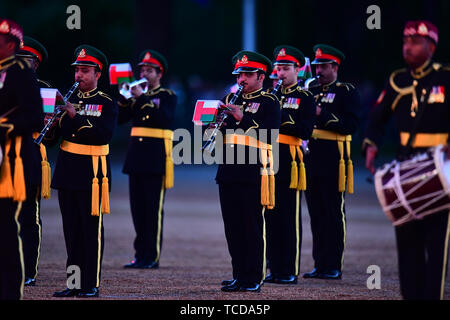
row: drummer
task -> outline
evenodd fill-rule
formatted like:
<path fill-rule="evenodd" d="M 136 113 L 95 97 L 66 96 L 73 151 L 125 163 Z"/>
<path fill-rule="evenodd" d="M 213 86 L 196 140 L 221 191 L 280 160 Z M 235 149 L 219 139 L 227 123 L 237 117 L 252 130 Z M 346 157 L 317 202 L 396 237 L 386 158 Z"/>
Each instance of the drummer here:
<path fill-rule="evenodd" d="M 448 145 L 450 124 L 450 104 L 448 95 L 450 91 L 450 68 L 432 60 L 438 41 L 438 29 L 429 21 L 408 21 L 403 32 L 403 57 L 408 67 L 393 72 L 371 111 L 363 145 L 363 152 L 366 157 L 366 167 L 373 175 L 375 171 L 374 162 L 381 144 L 382 132 L 389 119 L 393 116 L 399 131 L 401 144 L 397 156 L 397 160 L 403 160 L 440 144 Z M 448 245 L 450 229 L 449 218 L 449 209 L 426 216 L 423 220 L 413 220 L 395 228 L 397 244 L 400 285 L 401 293 L 404 299 L 443 299 L 444 284 L 447 262 Z"/>

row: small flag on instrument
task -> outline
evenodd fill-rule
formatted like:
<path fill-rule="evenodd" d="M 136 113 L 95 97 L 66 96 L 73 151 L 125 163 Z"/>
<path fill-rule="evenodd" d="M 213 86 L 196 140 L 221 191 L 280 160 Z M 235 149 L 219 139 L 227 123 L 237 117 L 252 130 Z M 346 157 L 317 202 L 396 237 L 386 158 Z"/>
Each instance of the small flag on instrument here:
<path fill-rule="evenodd" d="M 312 76 L 312 72 L 309 58 L 307 57 L 305 57 L 305 64 L 302 68 L 301 66 L 298 76 L 298 78 L 305 79 L 311 78 Z"/>
<path fill-rule="evenodd" d="M 193 121 L 195 125 L 203 125 L 215 122 L 217 113 L 219 106 L 223 103 L 219 100 L 198 100 L 196 103 L 194 112 Z"/>
<path fill-rule="evenodd" d="M 55 107 L 57 99 L 56 98 L 58 90 L 57 89 L 47 88 L 41 88 L 40 90 L 41 96 L 43 103 L 43 109 L 44 113 L 52 113 L 55 111 Z"/>
<path fill-rule="evenodd" d="M 113 85 L 117 85 L 124 82 L 132 82 L 134 78 L 133 79 L 133 74 L 132 69 L 130 63 L 120 63 L 116 64 L 111 64 L 109 68 L 109 72 L 110 84 Z"/>

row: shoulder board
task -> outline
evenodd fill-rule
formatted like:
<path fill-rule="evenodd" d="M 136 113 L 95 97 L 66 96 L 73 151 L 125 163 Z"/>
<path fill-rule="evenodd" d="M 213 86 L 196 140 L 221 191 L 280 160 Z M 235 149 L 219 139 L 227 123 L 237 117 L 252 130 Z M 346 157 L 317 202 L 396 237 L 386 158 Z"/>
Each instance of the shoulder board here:
<path fill-rule="evenodd" d="M 111 101 L 113 101 L 111 97 L 105 93 L 101 91 L 98 91 L 98 94 L 107 99 Z"/>
<path fill-rule="evenodd" d="M 278 101 L 278 98 L 274 95 L 270 93 L 263 91 L 261 93 L 262 96 L 268 97 L 275 101 Z"/>
<path fill-rule="evenodd" d="M 307 95 L 307 96 L 312 95 L 313 95 L 312 92 L 306 89 L 302 89 L 299 85 L 297 88 L 297 92 L 298 91 Z"/>
<path fill-rule="evenodd" d="M 158 91 L 162 92 L 166 92 L 170 94 L 168 95 L 175 95 L 175 92 L 173 90 L 169 89 L 162 88 Z"/>
<path fill-rule="evenodd" d="M 47 82 L 43 80 L 37 79 L 38 83 L 40 83 L 47 87 L 47 88 L 51 88 L 51 85 Z"/>
<path fill-rule="evenodd" d="M 340 87 L 344 87 L 348 90 L 347 91 L 353 90 L 356 88 L 350 83 L 337 82 L 336 85 L 336 86 Z"/>

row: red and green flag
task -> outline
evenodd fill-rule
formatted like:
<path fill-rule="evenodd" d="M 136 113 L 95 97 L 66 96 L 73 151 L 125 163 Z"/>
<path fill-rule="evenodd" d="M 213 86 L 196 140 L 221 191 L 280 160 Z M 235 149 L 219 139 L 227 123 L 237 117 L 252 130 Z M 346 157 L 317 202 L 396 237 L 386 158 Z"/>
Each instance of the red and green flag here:
<path fill-rule="evenodd" d="M 110 84 L 112 85 L 116 85 L 120 84 L 124 82 L 132 82 L 134 79 L 132 69 L 130 64 L 128 63 L 120 63 L 116 64 L 111 64 L 109 68 L 109 72 Z"/>
<path fill-rule="evenodd" d="M 220 100 L 198 100 L 196 103 L 194 112 L 193 121 L 195 125 L 203 125 L 215 122 L 218 109 L 221 104 L 222 104 Z"/>

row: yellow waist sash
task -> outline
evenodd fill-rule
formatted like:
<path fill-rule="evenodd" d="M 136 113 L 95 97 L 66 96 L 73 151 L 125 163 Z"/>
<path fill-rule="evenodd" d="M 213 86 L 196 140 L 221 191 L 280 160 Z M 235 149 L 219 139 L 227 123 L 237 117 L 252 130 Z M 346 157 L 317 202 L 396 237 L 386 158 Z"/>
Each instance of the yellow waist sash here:
<path fill-rule="evenodd" d="M 107 176 L 107 168 L 106 157 L 109 153 L 109 145 L 101 145 L 97 146 L 93 145 L 86 145 L 74 143 L 63 140 L 60 147 L 63 150 L 67 152 L 82 155 L 87 155 L 92 156 L 92 158 L 94 177 L 92 183 L 92 201 L 91 214 L 94 216 L 99 216 L 99 188 L 97 175 L 98 171 L 98 162 L 99 156 L 101 161 L 103 177 L 102 180 L 102 192 L 101 211 L 104 215 L 110 213 L 109 196 L 109 182 Z"/>
<path fill-rule="evenodd" d="M 432 147 L 442 144 L 446 145 L 448 137 L 448 133 L 417 133 L 414 138 L 414 140 L 412 144 L 412 147 Z M 410 133 L 406 132 L 400 132 L 401 145 L 406 146 L 407 143 L 410 135 Z"/>
<path fill-rule="evenodd" d="M 225 134 L 225 144 L 234 144 L 247 146 L 256 148 L 260 149 L 261 161 L 263 168 L 261 175 L 261 204 L 269 209 L 273 209 L 275 205 L 275 181 L 273 167 L 273 163 L 272 146 L 260 141 L 253 137 L 244 135 L 234 134 Z M 269 164 L 269 173 L 267 168 L 267 164 Z"/>
<path fill-rule="evenodd" d="M 339 179 L 338 192 L 345 192 L 346 179 L 345 172 L 344 149 L 344 141 L 346 145 L 346 150 L 348 159 L 347 166 L 347 192 L 351 194 L 354 193 L 353 165 L 352 161 L 350 157 L 351 141 L 352 138 L 351 135 L 343 135 L 335 132 L 324 130 L 318 129 L 314 129 L 312 134 L 312 138 L 319 139 L 337 141 L 339 151 L 340 155 L 339 166 Z"/>
<path fill-rule="evenodd" d="M 144 137 L 157 138 L 164 139 L 165 150 L 166 154 L 165 169 L 165 188 L 168 189 L 172 188 L 174 185 L 174 167 L 172 155 L 172 151 L 173 131 L 166 129 L 151 128 L 143 127 L 133 127 L 131 130 L 131 136 L 140 137 Z"/>
<path fill-rule="evenodd" d="M 302 190 L 306 190 L 306 175 L 305 168 L 303 160 L 303 154 L 300 148 L 302 143 L 302 139 L 292 136 L 281 134 L 279 134 L 276 142 L 289 145 L 289 148 L 292 160 L 291 163 L 291 179 L 289 188 L 293 189 Z M 296 159 L 297 154 L 300 161 L 300 173 L 298 173 L 298 169 Z"/>

